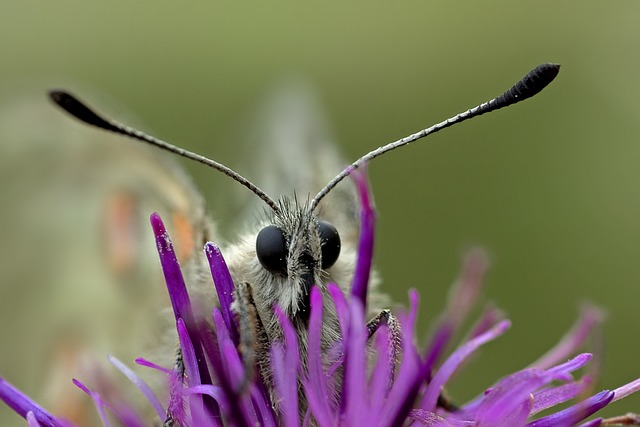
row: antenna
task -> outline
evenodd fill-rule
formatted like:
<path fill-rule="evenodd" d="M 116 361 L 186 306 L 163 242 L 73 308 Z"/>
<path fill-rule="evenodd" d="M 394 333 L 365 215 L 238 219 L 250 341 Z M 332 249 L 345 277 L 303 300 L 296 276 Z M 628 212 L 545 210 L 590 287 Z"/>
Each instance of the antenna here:
<path fill-rule="evenodd" d="M 206 165 L 221 172 L 247 188 L 255 194 L 261 199 L 276 213 L 280 213 L 280 209 L 276 202 L 269 197 L 266 193 L 241 175 L 224 165 L 208 158 L 173 145 L 137 130 L 101 116 L 94 111 L 85 104 L 68 92 L 61 90 L 54 90 L 49 92 L 50 97 L 54 103 L 79 120 L 87 124 L 141 141 Z"/>
<path fill-rule="evenodd" d="M 544 89 L 559 73 L 560 65 L 551 63 L 540 64 L 509 89 L 501 95 L 491 100 L 450 118 L 433 126 L 378 148 L 364 155 L 350 165 L 334 178 L 315 196 L 310 205 L 310 210 L 313 211 L 321 200 L 341 181 L 347 176 L 367 162 L 387 152 L 403 146 L 458 123 L 511 105 L 532 97 Z"/>

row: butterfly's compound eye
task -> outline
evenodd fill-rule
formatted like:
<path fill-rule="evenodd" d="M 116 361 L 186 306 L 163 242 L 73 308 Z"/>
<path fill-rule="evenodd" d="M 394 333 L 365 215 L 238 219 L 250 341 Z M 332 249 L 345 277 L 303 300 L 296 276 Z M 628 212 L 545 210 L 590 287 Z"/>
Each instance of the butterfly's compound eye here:
<path fill-rule="evenodd" d="M 322 263 L 322 269 L 330 268 L 337 260 L 340 253 L 341 245 L 340 237 L 336 228 L 328 222 L 320 221 L 318 227 L 319 234 L 321 239 Z"/>
<path fill-rule="evenodd" d="M 285 237 L 283 231 L 279 228 L 273 225 L 269 225 L 260 231 L 256 239 L 256 252 L 258 259 L 263 267 L 272 273 L 286 275 L 287 271 L 287 249 Z"/>

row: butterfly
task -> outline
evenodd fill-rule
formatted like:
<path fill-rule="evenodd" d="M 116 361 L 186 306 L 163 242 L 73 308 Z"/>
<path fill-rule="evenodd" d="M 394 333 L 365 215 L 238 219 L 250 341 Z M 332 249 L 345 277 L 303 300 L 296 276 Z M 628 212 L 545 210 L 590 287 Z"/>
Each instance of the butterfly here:
<path fill-rule="evenodd" d="M 239 330 L 249 344 L 245 346 L 246 360 L 257 361 L 258 366 L 268 365 L 268 355 L 250 345 L 260 335 L 273 342 L 282 338 L 273 310 L 276 305 L 282 308 L 293 323 L 298 333 L 304 360 L 310 287 L 315 286 L 326 292 L 326 284 L 330 282 L 341 284 L 346 295 L 354 272 L 358 225 L 356 204 L 353 189 L 346 185 L 338 185 L 343 179 L 374 158 L 459 122 L 512 104 L 533 96 L 545 87 L 557 74 L 559 67 L 554 64 L 542 64 L 501 96 L 424 130 L 369 152 L 346 168 L 339 168 L 338 156 L 333 154 L 322 133 L 310 132 L 304 121 L 297 113 L 305 110 L 298 105 L 289 111 L 279 134 L 277 125 L 270 143 L 264 145 L 271 154 L 276 153 L 275 162 L 260 161 L 274 169 L 265 176 L 279 176 L 275 181 L 289 188 L 288 194 L 274 198 L 238 173 L 217 162 L 175 146 L 104 117 L 66 91 L 54 91 L 49 95 L 57 105 L 85 123 L 142 141 L 203 163 L 223 173 L 250 190 L 264 205 L 265 214 L 247 226 L 247 231 L 223 248 L 236 287 L 235 310 L 239 319 L 249 318 L 248 326 Z M 178 237 L 178 251 L 189 272 L 191 287 L 205 314 L 216 303 L 202 258 L 195 249 L 216 237 L 215 227 L 205 214 L 204 202 L 179 168 L 158 162 L 148 162 L 133 156 L 127 159 L 138 165 L 145 179 L 136 183 L 147 187 L 141 194 L 125 185 L 115 186 L 108 192 L 105 229 L 109 231 L 103 258 L 115 274 L 125 278 L 134 274 L 141 264 L 133 237 L 139 234 L 135 212 L 139 212 L 144 200 L 163 205 L 171 219 L 173 234 Z M 369 306 L 372 334 L 380 323 L 388 323 L 392 334 L 396 326 L 388 311 L 384 310 L 384 297 L 374 298 Z M 338 340 L 340 331 L 335 312 L 327 305 L 323 322 L 323 348 L 327 348 Z M 267 369 L 258 373 L 269 383 Z M 301 409 L 305 408 L 303 395 Z"/>

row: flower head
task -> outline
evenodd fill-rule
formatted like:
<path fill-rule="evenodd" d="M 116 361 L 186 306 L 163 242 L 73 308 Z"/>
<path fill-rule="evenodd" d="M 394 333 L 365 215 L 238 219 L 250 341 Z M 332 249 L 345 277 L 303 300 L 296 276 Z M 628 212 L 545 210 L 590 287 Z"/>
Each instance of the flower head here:
<path fill-rule="evenodd" d="M 141 391 L 156 414 L 155 424 L 190 426 L 278 426 L 293 427 L 301 425 L 338 426 L 536 426 L 611 425 L 615 422 L 640 425 L 638 417 L 630 415 L 607 420 L 600 418 L 584 421 L 603 407 L 640 389 L 640 379 L 613 390 L 600 391 L 561 410 L 552 409 L 582 395 L 592 385 L 592 377 L 587 374 L 575 380 L 573 374 L 589 363 L 593 355 L 576 353 L 600 319 L 598 310 L 587 307 L 573 329 L 550 351 L 531 365 L 477 391 L 477 398 L 455 406 L 444 397 L 443 390 L 454 373 L 483 345 L 497 338 L 509 329 L 510 323 L 494 307 L 488 307 L 464 341 L 448 356 L 444 352 L 472 309 L 481 285 L 487 262 L 481 251 L 472 252 L 466 259 L 460 279 L 452 290 L 449 302 L 435 328 L 433 336 L 424 351 L 414 342 L 418 307 L 418 292 L 409 293 L 409 309 L 396 316 L 385 315 L 387 320 L 374 329 L 365 317 L 372 252 L 374 215 L 364 177 L 356 175 L 362 205 L 361 236 L 357 264 L 350 295 L 344 295 L 337 285 L 329 284 L 324 294 L 315 286 L 311 291 L 307 343 L 301 343 L 292 322 L 278 306 L 273 309 L 282 332 L 282 340 L 267 343 L 267 359 L 258 361 L 259 366 L 246 364 L 251 349 L 242 344 L 241 321 L 232 308 L 236 288 L 220 250 L 214 243 L 208 243 L 205 248 L 220 305 L 212 311 L 210 319 L 199 319 L 194 313 L 189 295 L 169 237 L 159 216 L 154 213 L 151 220 L 171 302 L 181 351 L 177 366 L 169 370 L 139 358 L 138 364 L 154 369 L 166 377 L 165 402 L 124 363 L 110 356 L 110 361 Z M 68 422 L 52 415 L 0 377 L 0 399 L 25 419 L 30 427 L 70 426 Z M 150 423 L 123 402 L 107 402 L 99 393 L 75 379 L 75 384 L 92 398 L 105 426 L 111 425 L 113 415 L 124 426 L 142 426 Z M 323 310 L 327 297 L 337 312 L 341 336 L 327 352 L 321 345 Z M 301 358 L 300 345 L 308 346 L 307 357 Z M 537 416 L 543 411 L 550 415 Z"/>

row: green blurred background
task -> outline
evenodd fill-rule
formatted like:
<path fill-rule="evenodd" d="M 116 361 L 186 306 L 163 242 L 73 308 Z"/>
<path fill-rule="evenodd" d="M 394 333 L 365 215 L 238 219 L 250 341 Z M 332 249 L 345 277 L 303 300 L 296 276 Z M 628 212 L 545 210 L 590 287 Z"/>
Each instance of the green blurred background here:
<path fill-rule="evenodd" d="M 592 301 L 607 311 L 603 373 L 598 388 L 613 388 L 640 376 L 638 321 L 640 233 L 640 78 L 640 3 L 634 0 L 611 2 L 576 1 L 390 2 L 315 3 L 287 2 L 204 3 L 179 6 L 174 2 L 5 2 L 0 13 L 0 103 L 9 103 L 23 92 L 34 94 L 48 87 L 92 88 L 140 118 L 154 134 L 214 158 L 242 172 L 249 150 L 240 142 L 251 112 L 275 83 L 288 74 L 301 75 L 314 85 L 345 159 L 354 159 L 371 149 L 414 132 L 500 93 L 540 62 L 561 62 L 561 75 L 544 93 L 526 103 L 477 119 L 375 160 L 368 169 L 379 213 L 376 260 L 386 290 L 402 302 L 411 286 L 421 290 L 423 333 L 440 308 L 467 249 L 478 244 L 487 249 L 493 261 L 484 294 L 507 312 L 514 325 L 504 337 L 486 347 L 455 381 L 450 393 L 459 400 L 471 397 L 503 375 L 526 366 L 552 346 L 572 324 L 581 302 Z M 30 328 L 44 328 L 39 318 L 52 308 L 37 302 L 37 284 L 20 283 L 19 287 L 33 289 L 28 302 L 11 301 L 12 293 L 1 288 L 0 374 L 30 392 L 38 394 L 38 378 L 19 379 L 21 370 L 30 370 L 21 343 L 30 339 L 20 325 L 28 322 Z M 210 202 L 208 208 L 219 224 L 229 224 L 239 207 L 225 208 L 225 194 L 242 190 L 232 182 L 200 166 L 183 162 Z M 604 411 L 610 415 L 640 410 L 640 397 L 631 397 Z M 16 418 L 0 405 L 0 425 L 20 425 Z M 34 264 L 51 249 L 35 248 L 30 258 Z M 13 196 L 2 195 L 3 207 L 13 203 Z M 26 160 L 20 168 L 28 175 L 32 166 Z M 20 171 L 6 179 L 21 180 Z M 25 119 L 25 128 L 38 125 Z"/>

